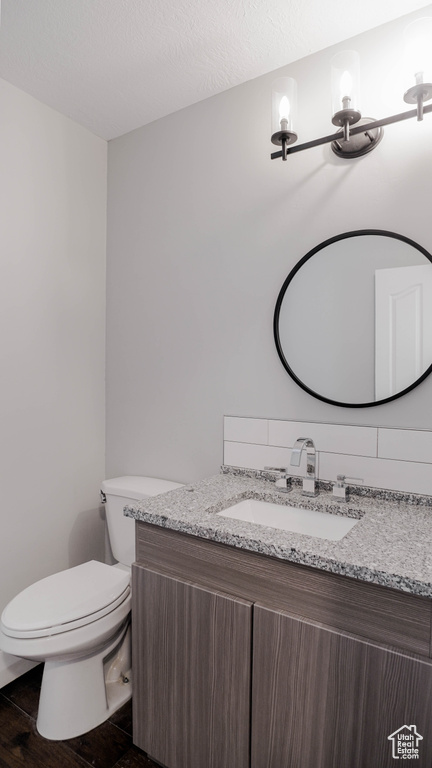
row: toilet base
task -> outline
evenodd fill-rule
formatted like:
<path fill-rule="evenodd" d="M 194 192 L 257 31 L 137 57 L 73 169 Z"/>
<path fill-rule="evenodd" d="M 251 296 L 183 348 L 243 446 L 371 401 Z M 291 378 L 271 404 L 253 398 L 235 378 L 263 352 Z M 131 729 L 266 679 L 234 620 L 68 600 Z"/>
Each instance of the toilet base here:
<path fill-rule="evenodd" d="M 113 639 L 96 653 L 73 661 L 46 661 L 42 681 L 36 727 L 39 733 L 44 737 L 51 740 L 65 740 L 81 735 L 96 727 L 106 720 L 119 708 L 130 699 L 132 694 L 131 673 L 131 648 L 130 621 L 122 625 Z"/>

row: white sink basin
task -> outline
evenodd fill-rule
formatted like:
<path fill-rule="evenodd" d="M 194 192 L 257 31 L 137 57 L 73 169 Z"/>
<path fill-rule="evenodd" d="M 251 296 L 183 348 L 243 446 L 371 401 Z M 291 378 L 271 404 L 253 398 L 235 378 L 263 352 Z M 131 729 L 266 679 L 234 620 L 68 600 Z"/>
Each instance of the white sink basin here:
<path fill-rule="evenodd" d="M 252 499 L 246 499 L 216 514 L 221 516 L 302 534 L 334 541 L 342 539 L 357 523 L 357 519 L 329 513 L 278 504 Z"/>

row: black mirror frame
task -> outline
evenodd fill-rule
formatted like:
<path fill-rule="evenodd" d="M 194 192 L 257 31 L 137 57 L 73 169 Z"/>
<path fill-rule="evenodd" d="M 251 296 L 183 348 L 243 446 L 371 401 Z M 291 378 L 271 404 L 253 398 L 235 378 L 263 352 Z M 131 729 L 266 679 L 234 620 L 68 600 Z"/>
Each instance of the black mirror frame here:
<path fill-rule="evenodd" d="M 274 338 L 278 355 L 285 369 L 298 386 L 315 398 L 331 405 L 348 408 L 360 408 L 373 407 L 393 401 L 407 394 L 421 383 L 432 371 L 432 363 L 417 380 L 408 387 L 396 394 L 380 400 L 362 403 L 349 403 L 336 401 L 319 394 L 302 382 L 291 368 L 282 349 L 279 332 L 279 322 L 281 307 L 287 289 L 294 277 L 301 268 L 311 257 L 333 243 L 344 239 L 367 235 L 376 235 L 395 238 L 406 243 L 419 251 L 432 263 L 432 255 L 421 246 L 409 238 L 396 233 L 384 230 L 366 229 L 346 232 L 328 239 L 312 249 L 297 263 L 288 275 L 279 293 L 275 308 L 273 323 Z"/>

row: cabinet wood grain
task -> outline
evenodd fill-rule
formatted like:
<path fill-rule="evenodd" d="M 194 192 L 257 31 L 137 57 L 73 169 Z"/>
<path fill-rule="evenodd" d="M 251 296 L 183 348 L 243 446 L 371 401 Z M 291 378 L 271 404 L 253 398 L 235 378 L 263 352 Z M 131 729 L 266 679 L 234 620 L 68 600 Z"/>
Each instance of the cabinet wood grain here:
<path fill-rule="evenodd" d="M 397 764 L 392 752 L 392 742 L 387 738 L 398 729 L 414 725 L 423 739 L 418 742 L 420 758 L 410 760 L 421 768 L 430 768 L 432 761 L 432 745 L 430 721 L 432 709 L 432 661 L 418 659 L 378 646 L 294 617 L 256 605 L 254 609 L 254 641 L 252 711 L 252 741 L 251 768 L 390 768 Z"/>
<path fill-rule="evenodd" d="M 170 578 L 149 569 L 133 565 L 133 682 L 134 686 L 133 719 L 134 742 L 158 762 L 170 768 L 249 768 L 250 690 L 252 607 L 248 601 L 198 587 L 183 580 Z"/>
<path fill-rule="evenodd" d="M 139 522 L 137 526 L 137 560 L 143 564 L 172 576 L 182 578 L 186 577 L 207 588 L 219 590 L 251 601 L 290 612 L 367 639 L 426 656 L 430 655 L 431 600 L 377 585 L 299 565 Z"/>

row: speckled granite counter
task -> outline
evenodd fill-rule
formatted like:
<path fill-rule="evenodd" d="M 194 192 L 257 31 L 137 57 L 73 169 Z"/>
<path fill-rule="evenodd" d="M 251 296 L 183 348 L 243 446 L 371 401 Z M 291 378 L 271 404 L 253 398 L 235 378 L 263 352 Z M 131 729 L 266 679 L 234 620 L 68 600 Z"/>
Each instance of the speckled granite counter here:
<path fill-rule="evenodd" d="M 352 496 L 349 501 L 340 503 L 334 500 L 330 492 L 324 492 L 314 498 L 304 498 L 296 485 L 289 494 L 280 493 L 270 480 L 239 474 L 223 473 L 189 486 L 185 486 L 126 507 L 124 514 L 144 522 L 251 551 L 427 597 L 432 597 L 432 498 L 412 495 L 405 497 L 401 494 L 381 493 L 380 498 L 364 495 Z M 247 497 L 360 518 L 354 528 L 339 541 L 334 542 L 219 516 L 216 513 Z"/>

